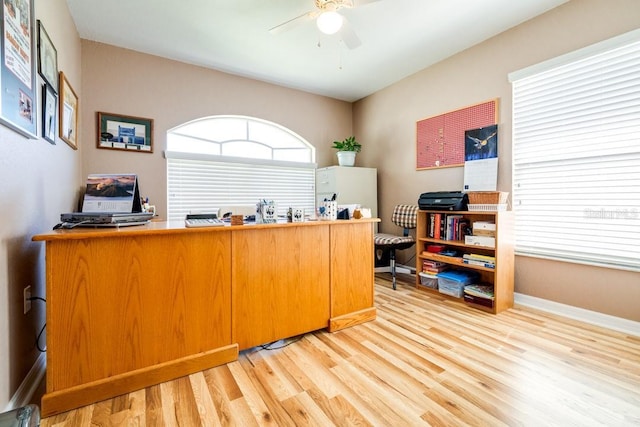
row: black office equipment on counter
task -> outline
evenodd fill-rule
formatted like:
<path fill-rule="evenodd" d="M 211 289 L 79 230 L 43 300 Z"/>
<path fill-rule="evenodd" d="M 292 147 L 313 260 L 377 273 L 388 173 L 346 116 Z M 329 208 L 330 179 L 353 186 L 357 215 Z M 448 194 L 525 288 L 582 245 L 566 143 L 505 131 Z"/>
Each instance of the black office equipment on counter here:
<path fill-rule="evenodd" d="M 418 201 L 419 208 L 422 210 L 438 210 L 461 211 L 467 210 L 468 200 L 468 196 L 466 193 L 459 191 L 447 192 L 449 191 L 441 191 L 439 192 L 430 192 L 421 194 Z"/>

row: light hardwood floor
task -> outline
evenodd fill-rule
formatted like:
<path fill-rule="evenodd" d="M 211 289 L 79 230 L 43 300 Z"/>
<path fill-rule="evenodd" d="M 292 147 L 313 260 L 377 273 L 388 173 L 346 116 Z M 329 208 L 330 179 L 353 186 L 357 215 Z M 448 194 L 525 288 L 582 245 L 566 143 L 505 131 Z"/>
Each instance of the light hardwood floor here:
<path fill-rule="evenodd" d="M 375 302 L 379 312 L 376 320 L 331 334 L 323 331 L 307 334 L 297 340 L 280 341 L 273 346 L 288 345 L 278 350 L 255 348 L 241 353 L 238 361 L 42 420 L 42 426 L 232 426 L 276 425 L 281 426 L 367 426 L 456 426 L 461 425 L 484 426 L 640 426 L 640 338 L 520 307 L 493 315 L 414 289 L 412 276 L 403 277 L 396 292 L 391 289 L 388 273 L 376 275 Z"/>

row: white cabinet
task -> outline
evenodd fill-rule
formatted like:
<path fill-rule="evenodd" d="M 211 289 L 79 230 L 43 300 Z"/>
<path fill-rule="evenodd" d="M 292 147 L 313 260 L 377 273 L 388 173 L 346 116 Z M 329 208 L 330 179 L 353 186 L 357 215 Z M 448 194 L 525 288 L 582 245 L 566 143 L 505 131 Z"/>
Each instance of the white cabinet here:
<path fill-rule="evenodd" d="M 371 209 L 372 217 L 377 218 L 378 214 L 377 205 L 377 170 L 372 168 L 334 166 L 316 169 L 316 207 L 326 198 L 329 199 L 336 193 L 338 205 L 357 204 L 364 208 Z"/>

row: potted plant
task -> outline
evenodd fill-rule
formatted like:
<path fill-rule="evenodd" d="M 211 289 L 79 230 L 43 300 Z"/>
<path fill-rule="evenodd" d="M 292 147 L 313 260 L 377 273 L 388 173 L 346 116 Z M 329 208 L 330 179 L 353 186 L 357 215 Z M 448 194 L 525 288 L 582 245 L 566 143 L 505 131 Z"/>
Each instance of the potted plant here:
<path fill-rule="evenodd" d="M 355 136 L 351 136 L 346 138 L 342 141 L 333 141 L 333 148 L 338 150 L 337 154 L 339 166 L 354 166 L 355 162 L 356 153 L 361 152 L 362 145 L 356 141 Z"/>

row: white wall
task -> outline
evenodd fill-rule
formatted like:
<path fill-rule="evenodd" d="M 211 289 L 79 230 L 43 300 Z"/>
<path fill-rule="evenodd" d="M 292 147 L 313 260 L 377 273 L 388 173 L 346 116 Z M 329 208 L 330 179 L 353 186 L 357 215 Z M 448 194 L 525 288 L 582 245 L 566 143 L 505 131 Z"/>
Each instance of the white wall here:
<path fill-rule="evenodd" d="M 0 125 L 0 411 L 5 408 L 25 376 L 39 355 L 35 345 L 36 336 L 45 321 L 44 304 L 34 301 L 32 310 L 27 315 L 23 315 L 23 288 L 31 284 L 33 296 L 45 296 L 44 281 L 44 244 L 30 241 L 33 235 L 50 230 L 59 220 L 60 212 L 73 209 L 76 196 L 74 192 L 81 173 L 81 152 L 73 150 L 59 139 L 54 146 L 43 139 L 29 140 Z M 64 0 L 36 0 L 36 17 L 41 20 L 58 52 L 58 68 L 66 73 L 81 97 L 80 40 Z M 38 74 L 38 134 L 41 134 L 39 103 L 42 79 Z"/>

